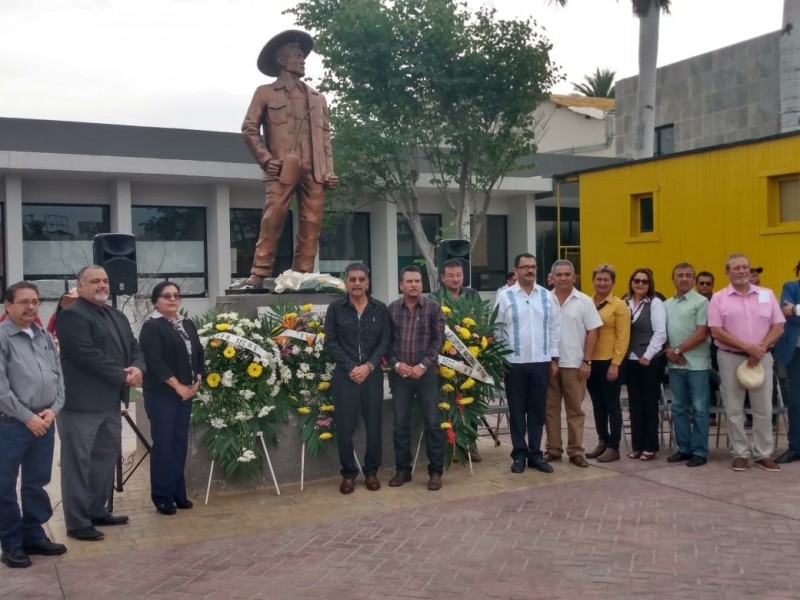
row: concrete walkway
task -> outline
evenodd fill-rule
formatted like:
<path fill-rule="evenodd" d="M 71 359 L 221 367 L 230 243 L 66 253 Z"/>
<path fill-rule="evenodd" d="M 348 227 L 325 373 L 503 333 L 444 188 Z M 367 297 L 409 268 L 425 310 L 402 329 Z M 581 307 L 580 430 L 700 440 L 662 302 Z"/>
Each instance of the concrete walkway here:
<path fill-rule="evenodd" d="M 551 476 L 529 470 L 519 475 L 510 473 L 508 439 L 498 448 L 481 439 L 483 462 L 476 464 L 474 477 L 460 464 L 449 469 L 440 492 L 427 491 L 424 467 L 402 488 L 388 488 L 389 470 L 380 473 L 384 486 L 379 492 L 368 492 L 361 481 L 351 496 L 338 494 L 338 478 L 308 483 L 304 491 L 285 485 L 279 497 L 272 488 L 248 493 L 213 493 L 208 507 L 195 497 L 195 508 L 168 518 L 155 512 L 149 500 L 147 461 L 116 501 L 116 513 L 131 516 L 128 526 L 105 528 L 105 541 L 89 543 L 66 539 L 59 506 L 50 525 L 52 539 L 67 543 L 70 552 L 59 558 L 33 557 L 34 567 L 22 570 L 0 569 L 0 598 L 155 598 L 159 599 L 312 598 L 343 600 L 398 598 L 460 599 L 726 598 L 800 599 L 800 501 L 800 464 L 787 465 L 779 475 L 756 469 L 734 474 L 727 451 L 714 449 L 708 466 L 692 469 L 667 463 L 665 449 L 653 463 L 628 460 L 582 469 L 562 461 Z M 587 447 L 595 442 L 587 431 Z M 57 485 L 51 495 L 58 502 Z"/>

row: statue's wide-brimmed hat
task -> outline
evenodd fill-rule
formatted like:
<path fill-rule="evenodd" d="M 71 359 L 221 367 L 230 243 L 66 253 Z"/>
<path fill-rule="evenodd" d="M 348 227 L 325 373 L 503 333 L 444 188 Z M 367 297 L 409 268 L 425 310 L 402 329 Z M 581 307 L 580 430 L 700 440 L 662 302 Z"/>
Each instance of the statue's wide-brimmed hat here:
<path fill-rule="evenodd" d="M 280 72 L 280 67 L 277 61 L 276 53 L 279 48 L 285 44 L 290 43 L 298 43 L 305 57 L 313 50 L 313 38 L 306 32 L 299 30 L 286 30 L 276 35 L 267 42 L 260 53 L 257 62 L 258 69 L 263 73 L 269 76 L 277 77 Z"/>

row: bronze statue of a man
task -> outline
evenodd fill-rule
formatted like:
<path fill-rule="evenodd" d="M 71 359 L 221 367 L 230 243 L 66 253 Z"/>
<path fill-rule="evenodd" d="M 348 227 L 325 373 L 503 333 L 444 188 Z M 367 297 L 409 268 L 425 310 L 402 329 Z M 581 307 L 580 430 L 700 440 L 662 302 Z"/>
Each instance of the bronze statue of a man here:
<path fill-rule="evenodd" d="M 238 286 L 242 289 L 255 289 L 263 287 L 263 278 L 272 276 L 278 241 L 283 228 L 292 196 L 297 193 L 299 220 L 292 269 L 299 272 L 313 272 L 322 220 L 325 190 L 338 186 L 338 177 L 334 175 L 328 110 L 325 98 L 301 80 L 305 73 L 305 59 L 313 48 L 313 40 L 307 32 L 287 30 L 270 39 L 260 53 L 257 63 L 260 72 L 277 78 L 274 82 L 257 88 L 242 124 L 242 133 L 246 144 L 264 172 L 265 203 L 250 276 Z"/>

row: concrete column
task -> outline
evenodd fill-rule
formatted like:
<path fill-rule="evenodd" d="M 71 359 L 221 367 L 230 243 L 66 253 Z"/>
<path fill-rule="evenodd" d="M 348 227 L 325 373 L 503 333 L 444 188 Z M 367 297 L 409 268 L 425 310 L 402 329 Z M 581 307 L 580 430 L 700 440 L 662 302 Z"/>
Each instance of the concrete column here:
<path fill-rule="evenodd" d="M 5 200 L 5 220 L 4 225 L 6 261 L 6 285 L 14 283 L 23 279 L 23 252 L 19 250 L 23 249 L 22 222 L 22 185 L 20 177 L 8 174 L 5 178 L 4 196 Z M 10 249 L 19 249 L 11 253 Z"/>
<path fill-rule="evenodd" d="M 132 226 L 132 188 L 130 179 L 117 179 L 112 183 L 114 185 L 110 209 L 111 227 L 111 232 L 118 233 L 133 233 Z"/>
<path fill-rule="evenodd" d="M 384 201 L 377 201 L 371 205 L 370 217 L 371 269 L 371 280 L 372 292 L 375 297 L 387 303 L 393 301 L 398 297 L 397 279 L 398 274 L 397 259 L 398 252 L 397 241 L 397 212 L 394 204 Z"/>
<path fill-rule="evenodd" d="M 211 188 L 207 206 L 207 240 L 209 297 L 213 305 L 214 299 L 218 296 L 223 295 L 225 290 L 231 286 L 231 250 L 230 227 L 230 187 L 225 184 L 217 184 Z"/>
<path fill-rule="evenodd" d="M 512 267 L 515 256 L 525 251 L 535 255 L 536 247 L 536 232 L 535 199 L 534 194 L 525 194 L 511 200 L 508 218 L 508 264 Z"/>

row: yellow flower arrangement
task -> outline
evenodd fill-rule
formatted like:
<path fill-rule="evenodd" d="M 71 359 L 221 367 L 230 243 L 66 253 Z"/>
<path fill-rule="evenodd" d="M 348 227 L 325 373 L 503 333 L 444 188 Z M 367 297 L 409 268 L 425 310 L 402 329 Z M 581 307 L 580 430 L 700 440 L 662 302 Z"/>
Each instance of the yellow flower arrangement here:
<path fill-rule="evenodd" d="M 261 365 L 252 361 L 248 366 L 247 371 L 248 375 L 253 378 L 257 378 L 261 376 L 263 369 Z"/>
<path fill-rule="evenodd" d="M 459 335 L 462 339 L 467 340 L 471 339 L 472 335 L 470 331 L 465 327 L 461 327 L 458 332 Z"/>
<path fill-rule="evenodd" d="M 470 317 L 466 317 L 461 320 L 461 324 L 467 327 L 474 327 L 478 324 Z"/>
<path fill-rule="evenodd" d="M 219 386 L 221 380 L 221 376 L 217 373 L 210 373 L 206 379 L 207 384 L 212 388 L 215 388 Z"/>
<path fill-rule="evenodd" d="M 335 406 L 331 404 L 321 404 L 319 408 L 321 412 L 332 412 L 335 410 Z"/>
<path fill-rule="evenodd" d="M 488 340 L 486 336 L 483 336 L 480 341 L 480 347 L 485 350 L 488 346 Z"/>
<path fill-rule="evenodd" d="M 310 408 L 305 406 L 302 406 L 296 409 L 299 414 L 307 415 L 305 414 L 310 414 L 311 410 Z"/>
<path fill-rule="evenodd" d="M 308 303 L 301 306 L 300 307 L 300 311 L 305 312 L 313 311 L 314 307 L 313 303 Z"/>
<path fill-rule="evenodd" d="M 471 388 L 475 385 L 475 381 L 474 379 L 470 377 L 462 383 L 459 389 L 463 390 L 467 390 Z"/>
<path fill-rule="evenodd" d="M 452 344 L 449 340 L 445 340 L 445 341 L 442 348 L 442 352 L 447 353 L 453 348 Z"/>
<path fill-rule="evenodd" d="M 440 423 L 440 427 L 443 431 L 444 430 L 452 429 L 452 424 L 448 422 L 444 422 Z"/>
<path fill-rule="evenodd" d="M 449 314 L 452 312 L 451 308 L 445 305 L 442 305 L 441 307 L 441 311 L 445 314 Z"/>
<path fill-rule="evenodd" d="M 477 357 L 479 354 L 481 350 L 479 346 L 470 346 L 469 345 L 468 350 L 473 357 Z"/>
<path fill-rule="evenodd" d="M 326 381 L 320 381 L 318 385 L 318 389 L 322 391 L 324 391 L 330 388 L 330 382 Z"/>
<path fill-rule="evenodd" d="M 455 390 L 454 386 L 450 383 L 446 383 L 441 386 L 441 391 L 447 393 L 454 392 Z"/>
<path fill-rule="evenodd" d="M 218 339 L 214 339 L 210 340 L 209 344 L 212 348 L 216 348 L 222 345 L 222 340 Z"/>
<path fill-rule="evenodd" d="M 227 323 L 219 323 L 215 325 L 215 329 L 219 331 L 227 331 L 230 327 L 231 326 Z"/>
<path fill-rule="evenodd" d="M 444 366 L 439 366 L 438 370 L 440 376 L 446 379 L 451 379 L 456 376 L 456 371 L 451 368 Z"/>
<path fill-rule="evenodd" d="M 471 404 L 475 401 L 473 397 L 465 397 L 458 400 L 457 398 L 457 404 L 464 406 Z"/>
<path fill-rule="evenodd" d="M 333 436 L 333 434 L 329 432 L 324 432 L 319 435 L 319 439 L 324 441 L 327 440 L 331 439 Z"/>
<path fill-rule="evenodd" d="M 446 402 L 440 402 L 438 406 L 440 409 L 441 410 L 449 410 L 451 406 L 450 403 Z"/>
<path fill-rule="evenodd" d="M 298 317 L 297 313 L 289 312 L 284 315 L 281 325 L 284 329 L 294 329 L 297 321 L 297 317 Z"/>
<path fill-rule="evenodd" d="M 224 349 L 223 354 L 226 358 L 230 359 L 234 357 L 236 355 L 236 351 L 234 347 L 230 346 L 229 346 Z"/>

